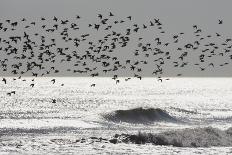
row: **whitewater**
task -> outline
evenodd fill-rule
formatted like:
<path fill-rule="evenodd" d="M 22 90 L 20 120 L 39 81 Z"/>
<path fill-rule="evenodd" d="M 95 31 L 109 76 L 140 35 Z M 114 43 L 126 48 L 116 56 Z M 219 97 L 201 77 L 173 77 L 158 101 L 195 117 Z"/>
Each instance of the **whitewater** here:
<path fill-rule="evenodd" d="M 31 77 L 25 77 L 26 81 L 19 80 L 13 81 L 12 78 L 7 78 L 8 84 L 0 83 L 0 154 L 109 154 L 222 154 L 228 154 L 232 153 L 232 84 L 232 78 L 171 78 L 162 82 L 158 81 L 155 78 L 133 79 L 126 81 L 121 77 L 118 85 L 110 78 L 61 77 L 57 77 L 54 85 L 50 81 L 55 77 L 36 78 L 34 88 L 30 88 Z M 6 94 L 11 91 L 17 91 L 10 96 Z M 91 88 L 92 83 L 97 85 Z"/>

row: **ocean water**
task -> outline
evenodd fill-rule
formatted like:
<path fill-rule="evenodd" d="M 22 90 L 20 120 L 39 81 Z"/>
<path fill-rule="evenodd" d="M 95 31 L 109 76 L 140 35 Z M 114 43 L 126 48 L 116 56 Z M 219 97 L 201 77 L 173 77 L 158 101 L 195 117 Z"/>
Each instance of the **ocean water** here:
<path fill-rule="evenodd" d="M 132 79 L 126 82 L 122 77 L 119 84 L 109 78 L 83 78 L 57 77 L 54 85 L 50 80 L 54 78 L 39 78 L 35 79 L 35 88 L 30 88 L 31 78 L 27 77 L 25 81 L 19 80 L 13 81 L 12 78 L 7 78 L 7 85 L 0 83 L 0 154 L 107 154 L 228 154 L 232 153 L 232 146 L 218 146 L 182 147 L 156 145 L 149 143 L 144 144 L 122 143 L 113 144 L 106 140 L 98 141 L 92 139 L 97 138 L 110 139 L 116 134 L 136 134 L 139 132 L 157 134 L 168 132 L 182 131 L 184 129 L 198 129 L 206 127 L 212 127 L 224 131 L 231 127 L 232 119 L 232 78 L 171 78 L 162 82 L 158 82 L 156 78 Z M 120 121 L 115 122 L 105 118 L 104 116 L 113 114 L 118 110 L 128 110 L 141 107 L 145 109 L 155 109 L 159 108 L 182 123 L 166 121 L 142 122 L 137 123 Z M 11 91 L 17 91 L 10 96 L 6 94 Z M 93 83 L 97 86 L 91 87 Z M 221 137 L 222 141 L 226 137 Z M 64 86 L 60 86 L 63 82 Z M 206 138 L 210 139 L 210 135 Z"/>

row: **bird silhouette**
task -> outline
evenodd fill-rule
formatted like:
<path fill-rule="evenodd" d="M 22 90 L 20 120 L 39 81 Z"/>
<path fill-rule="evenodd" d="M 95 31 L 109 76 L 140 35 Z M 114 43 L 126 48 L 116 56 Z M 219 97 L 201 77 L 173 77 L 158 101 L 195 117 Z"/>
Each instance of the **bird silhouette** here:
<path fill-rule="evenodd" d="M 219 20 L 221 19 L 217 20 L 219 21 L 219 24 L 223 24 L 223 20 Z"/>
<path fill-rule="evenodd" d="M 2 80 L 6 85 L 7 83 L 7 82 L 5 78 L 3 78 Z"/>
<path fill-rule="evenodd" d="M 97 85 L 95 84 L 91 84 L 91 87 L 95 87 Z"/>
<path fill-rule="evenodd" d="M 53 79 L 50 81 L 54 84 L 56 80 L 54 79 Z"/>
<path fill-rule="evenodd" d="M 110 16 L 114 16 L 111 11 L 109 15 Z"/>

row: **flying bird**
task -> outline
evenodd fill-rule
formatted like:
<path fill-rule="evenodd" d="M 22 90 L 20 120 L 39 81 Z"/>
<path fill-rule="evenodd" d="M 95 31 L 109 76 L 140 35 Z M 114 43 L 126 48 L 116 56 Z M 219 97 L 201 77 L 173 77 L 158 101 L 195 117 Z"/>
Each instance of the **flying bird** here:
<path fill-rule="evenodd" d="M 3 78 L 2 80 L 6 85 L 7 82 L 5 78 Z"/>
<path fill-rule="evenodd" d="M 219 19 L 218 22 L 219 20 L 219 24 L 222 24 L 223 22 L 224 21 Z"/>
<path fill-rule="evenodd" d="M 50 81 L 54 84 L 56 80 L 54 79 L 53 79 Z"/>

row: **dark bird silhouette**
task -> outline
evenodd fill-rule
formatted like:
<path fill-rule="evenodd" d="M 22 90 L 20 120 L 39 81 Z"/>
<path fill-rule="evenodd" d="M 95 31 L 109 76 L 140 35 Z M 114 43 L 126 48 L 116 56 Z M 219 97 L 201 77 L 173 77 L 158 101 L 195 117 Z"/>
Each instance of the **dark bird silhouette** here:
<path fill-rule="evenodd" d="M 162 82 L 164 81 L 160 78 L 159 77 L 158 81 Z"/>
<path fill-rule="evenodd" d="M 2 80 L 6 85 L 7 82 L 5 78 L 3 78 Z"/>
<path fill-rule="evenodd" d="M 91 87 L 95 87 L 97 85 L 95 84 L 91 84 Z"/>
<path fill-rule="evenodd" d="M 55 83 L 55 79 L 53 79 L 50 81 L 54 84 Z"/>
<path fill-rule="evenodd" d="M 110 11 L 109 17 L 110 16 L 114 16 Z"/>
<path fill-rule="evenodd" d="M 221 19 L 217 20 L 220 22 L 217 24 L 223 24 L 223 20 L 219 20 Z"/>
<path fill-rule="evenodd" d="M 54 16 L 53 19 L 53 20 L 57 22 L 58 20 L 58 18 Z"/>
<path fill-rule="evenodd" d="M 130 20 L 132 19 L 132 16 L 130 16 L 126 17 Z"/>
<path fill-rule="evenodd" d="M 98 16 L 101 20 L 103 18 L 102 14 L 98 14 Z"/>

